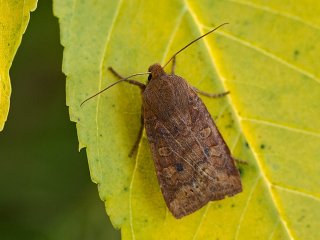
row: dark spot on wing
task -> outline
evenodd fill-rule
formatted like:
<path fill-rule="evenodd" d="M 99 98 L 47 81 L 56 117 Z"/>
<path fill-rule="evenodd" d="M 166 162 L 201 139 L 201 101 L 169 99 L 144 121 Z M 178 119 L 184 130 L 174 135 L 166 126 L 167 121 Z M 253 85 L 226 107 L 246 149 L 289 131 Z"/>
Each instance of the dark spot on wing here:
<path fill-rule="evenodd" d="M 175 166 L 177 171 L 180 172 L 184 170 L 182 163 L 176 163 L 176 165 Z"/>
<path fill-rule="evenodd" d="M 209 157 L 210 151 L 211 150 L 207 147 L 205 147 L 204 150 L 205 155 L 208 157 Z"/>

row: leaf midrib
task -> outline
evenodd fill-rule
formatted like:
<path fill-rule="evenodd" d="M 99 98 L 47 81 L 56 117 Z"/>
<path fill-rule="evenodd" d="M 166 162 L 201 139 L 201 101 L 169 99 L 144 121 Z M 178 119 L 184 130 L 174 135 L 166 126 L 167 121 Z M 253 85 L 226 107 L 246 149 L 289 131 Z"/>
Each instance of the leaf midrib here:
<path fill-rule="evenodd" d="M 279 213 L 279 207 L 271 190 L 271 184 L 266 176 L 262 170 L 262 165 L 260 161 L 259 162 L 258 154 L 253 150 L 255 149 L 251 149 L 254 156 L 257 162 L 257 165 L 261 176 L 267 187 L 269 194 L 271 197 L 273 203 L 278 212 Z M 225 91 L 226 91 L 227 88 L 223 79 L 221 72 L 215 67 L 213 59 L 215 59 L 214 58 L 210 50 L 210 47 L 207 40 L 203 38 L 204 44 L 208 51 L 212 65 L 212 68 L 216 70 L 218 76 Z M 184 0 L 185 3 L 189 12 L 193 19 L 201 35 L 203 33 L 201 29 L 201 25 L 202 25 L 197 18 L 196 14 L 194 13 L 186 1 L 187 0 Z M 230 98 L 226 98 L 229 103 L 230 108 L 233 112 L 235 117 L 235 120 L 240 129 L 238 130 L 241 130 L 241 117 L 240 117 L 235 109 L 234 105 L 232 105 L 231 100 Z M 288 227 L 286 222 L 281 218 L 279 214 L 279 218 L 281 221 L 290 239 L 294 239 L 289 228 Z M 239 229 L 241 226 L 241 222 L 239 222 Z M 243 131 L 242 134 L 244 135 Z M 219 32 L 221 31 L 216 31 Z"/>

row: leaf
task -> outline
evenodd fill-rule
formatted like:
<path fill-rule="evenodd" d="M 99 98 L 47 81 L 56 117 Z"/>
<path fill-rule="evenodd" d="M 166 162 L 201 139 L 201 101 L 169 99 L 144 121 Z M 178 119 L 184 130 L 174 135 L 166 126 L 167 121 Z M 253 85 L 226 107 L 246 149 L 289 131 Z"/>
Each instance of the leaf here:
<path fill-rule="evenodd" d="M 37 0 L 27 0 L 23 1 L 21 0 L 15 1 L 9 0 L 5 0 L 1 1 L 0 8 L 0 67 L 0 132 L 3 128 L 8 114 L 10 102 L 11 89 L 9 73 L 10 68 L 15 54 L 21 42 L 22 36 L 26 29 L 30 16 L 30 11 L 36 10 Z"/>
<path fill-rule="evenodd" d="M 167 239 L 320 239 L 320 209 L 319 177 L 320 171 L 320 110 L 319 106 L 320 92 L 319 44 L 320 36 L 318 15 L 320 3 L 310 0 L 309 4 L 283 1 L 242 1 L 238 0 L 220 1 L 162 1 L 157 3 L 150 1 L 107 1 L 91 2 L 55 0 L 54 4 L 55 14 L 59 17 L 61 30 L 62 42 L 65 47 L 63 69 L 67 76 L 67 104 L 70 108 L 71 120 L 77 122 L 80 147 L 86 147 L 92 180 L 98 184 L 99 194 L 115 227 L 121 228 L 123 239 L 162 239 L 164 234 Z M 147 70 L 148 66 L 156 62 L 164 63 L 176 51 L 192 40 L 223 22 L 231 23 L 187 49 L 177 57 L 176 73 L 198 88 L 210 92 L 232 91 L 229 96 L 218 100 L 202 97 L 235 157 L 246 160 L 249 164 L 240 166 L 244 191 L 234 197 L 212 202 L 197 212 L 180 220 L 174 219 L 166 207 L 158 185 L 148 144 L 145 135 L 139 144 L 138 155 L 133 159 L 127 157 L 138 133 L 140 117 L 141 99 L 139 89 L 124 83 L 116 86 L 80 107 L 82 101 L 116 80 L 107 69 L 111 65 L 124 76 Z"/>

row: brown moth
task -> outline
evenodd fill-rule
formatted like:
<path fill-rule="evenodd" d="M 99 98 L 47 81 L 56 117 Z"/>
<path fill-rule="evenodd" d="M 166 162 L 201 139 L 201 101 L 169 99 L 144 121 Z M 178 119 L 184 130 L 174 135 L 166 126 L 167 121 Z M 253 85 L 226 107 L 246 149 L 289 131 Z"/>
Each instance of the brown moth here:
<path fill-rule="evenodd" d="M 210 201 L 223 199 L 226 196 L 231 196 L 242 191 L 241 183 L 239 174 L 229 150 L 225 142 L 221 136 L 206 107 L 191 86 L 182 78 L 173 74 L 166 74 L 163 69 L 159 64 L 154 64 L 149 69 L 152 77 L 142 94 L 143 102 L 143 115 L 145 127 L 156 169 L 157 175 L 164 198 L 169 209 L 176 218 L 180 218 L 193 212 L 199 209 Z"/>
<path fill-rule="evenodd" d="M 198 97 L 197 92 L 201 92 L 188 84 L 183 78 L 172 73 L 168 75 L 160 64 L 154 64 L 149 67 L 149 76 L 147 85 L 127 78 L 123 78 L 112 69 L 109 70 L 122 79 L 103 90 L 98 94 L 121 81 L 126 81 L 132 84 L 139 86 L 142 92 L 142 123 L 136 143 L 131 154 L 132 155 L 142 135 L 144 125 L 154 161 L 157 176 L 164 199 L 168 208 L 175 218 L 180 218 L 195 212 L 210 201 L 223 199 L 227 196 L 232 196 L 242 191 L 242 187 L 239 172 L 235 165 L 235 161 L 202 100 Z M 218 28 L 218 27 L 193 41 L 176 53 L 168 62 L 175 59 L 176 55 L 191 44 Z M 219 97 L 226 94 L 204 94 L 215 97 Z M 85 101 L 97 95 L 96 94 Z"/>

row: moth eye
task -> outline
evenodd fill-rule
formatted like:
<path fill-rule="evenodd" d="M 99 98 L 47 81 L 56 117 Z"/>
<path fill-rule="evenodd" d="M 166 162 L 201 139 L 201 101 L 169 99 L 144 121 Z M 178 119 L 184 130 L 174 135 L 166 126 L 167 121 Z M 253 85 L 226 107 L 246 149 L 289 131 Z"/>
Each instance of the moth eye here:
<path fill-rule="evenodd" d="M 149 82 L 152 78 L 152 74 L 149 74 L 148 79 Z"/>

